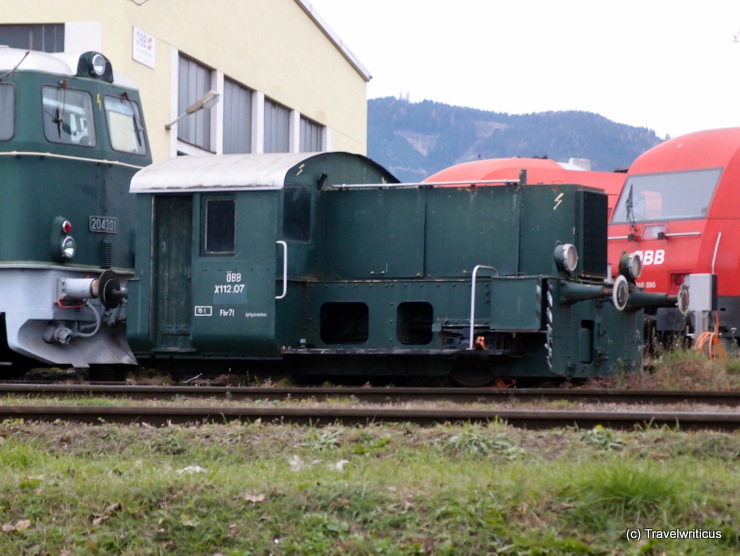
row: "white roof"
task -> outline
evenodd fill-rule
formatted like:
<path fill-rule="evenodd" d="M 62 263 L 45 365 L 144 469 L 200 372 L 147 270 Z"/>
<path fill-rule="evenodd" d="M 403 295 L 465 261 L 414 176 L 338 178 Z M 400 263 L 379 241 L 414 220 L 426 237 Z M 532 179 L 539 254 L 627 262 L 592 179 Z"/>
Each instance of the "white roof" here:
<path fill-rule="evenodd" d="M 324 33 L 356 71 L 361 75 L 367 83 L 372 79 L 372 76 L 359 60 L 350 50 L 347 46 L 327 24 L 308 0 L 295 0 L 298 4 Z"/>
<path fill-rule="evenodd" d="M 142 193 L 196 191 L 268 190 L 281 189 L 288 171 L 298 164 L 320 153 L 272 153 L 268 154 L 244 154 L 189 156 L 181 156 L 160 161 L 144 168 L 133 176 L 130 186 L 130 193 Z"/>
<path fill-rule="evenodd" d="M 17 71 L 38 71 L 67 76 L 76 76 L 78 59 L 82 52 L 47 53 L 38 51 L 12 48 L 7 46 L 0 45 L 0 75 L 13 70 L 17 67 Z M 119 73 L 114 71 L 114 84 L 131 89 L 139 89 L 131 80 Z"/>

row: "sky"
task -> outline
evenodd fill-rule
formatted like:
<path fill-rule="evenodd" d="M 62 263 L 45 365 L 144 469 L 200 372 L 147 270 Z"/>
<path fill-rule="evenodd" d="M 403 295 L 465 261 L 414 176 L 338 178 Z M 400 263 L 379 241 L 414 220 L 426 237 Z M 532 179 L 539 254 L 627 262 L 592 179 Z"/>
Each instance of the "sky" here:
<path fill-rule="evenodd" d="M 408 95 L 410 102 L 428 100 L 498 112 L 521 114 L 544 111 L 579 110 L 597 113 L 613 121 L 654 130 L 661 137 L 673 137 L 704 129 L 740 126 L 740 0 L 309 0 L 313 7 L 373 77 L 368 84 L 368 98 Z"/>

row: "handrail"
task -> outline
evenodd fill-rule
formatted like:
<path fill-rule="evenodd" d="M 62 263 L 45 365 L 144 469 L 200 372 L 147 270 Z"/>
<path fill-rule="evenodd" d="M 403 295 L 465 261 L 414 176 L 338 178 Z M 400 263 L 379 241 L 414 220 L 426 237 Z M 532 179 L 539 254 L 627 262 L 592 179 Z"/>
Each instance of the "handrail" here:
<path fill-rule="evenodd" d="M 712 274 L 715 274 L 715 265 L 720 242 L 722 236 L 722 232 L 719 232 L 717 238 L 716 242 L 713 256 L 712 260 L 711 269 Z"/>
<path fill-rule="evenodd" d="M 474 350 L 474 333 L 475 311 L 475 302 L 476 284 L 477 274 L 479 270 L 484 269 L 493 271 L 498 276 L 498 272 L 495 267 L 484 265 L 476 265 L 473 270 L 471 281 L 471 293 L 470 316 L 470 329 L 469 333 L 470 337 L 468 350 Z"/>
<path fill-rule="evenodd" d="M 283 247 L 283 287 L 281 295 L 275 297 L 276 300 L 282 299 L 286 297 L 287 293 L 288 281 L 288 247 L 286 241 L 279 240 L 275 242 Z"/>

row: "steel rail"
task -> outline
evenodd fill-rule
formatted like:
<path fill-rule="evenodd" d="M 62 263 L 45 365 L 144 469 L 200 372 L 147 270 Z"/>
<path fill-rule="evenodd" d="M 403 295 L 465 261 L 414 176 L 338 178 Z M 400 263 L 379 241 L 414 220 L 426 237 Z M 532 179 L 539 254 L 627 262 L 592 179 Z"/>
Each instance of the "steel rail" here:
<path fill-rule="evenodd" d="M 0 407 L 0 420 L 21 419 L 36 421 L 66 421 L 96 424 L 109 423 L 135 424 L 144 423 L 154 426 L 194 423 L 224 423 L 234 421 L 253 422 L 258 420 L 279 423 L 321 426 L 332 424 L 355 425 L 367 425 L 375 423 L 413 423 L 423 425 L 446 423 L 483 423 L 500 422 L 513 426 L 534 429 L 567 427 L 590 428 L 599 425 L 610 428 L 631 429 L 638 427 L 669 427 L 681 430 L 703 429 L 736 430 L 740 427 L 740 413 L 734 412 L 687 412 L 520 410 L 477 410 L 446 408 L 431 409 L 375 408 L 219 407 L 160 407 L 58 406 L 35 406 L 9 405 Z"/>
<path fill-rule="evenodd" d="M 163 386 L 84 384 L 45 384 L 7 383 L 0 385 L 0 396 L 56 397 L 71 396 L 87 396 L 118 397 L 134 399 L 170 399 L 182 397 L 242 400 L 262 400 L 313 399 L 317 401 L 340 398 L 350 398 L 369 403 L 393 403 L 413 401 L 454 401 L 462 403 L 527 402 L 546 402 L 563 401 L 590 404 L 598 403 L 637 404 L 667 404 L 672 405 L 680 403 L 735 407 L 740 407 L 740 392 L 714 391 L 684 391 L 536 388 L 517 389 L 495 388 L 339 387 L 241 387 L 219 386 Z"/>

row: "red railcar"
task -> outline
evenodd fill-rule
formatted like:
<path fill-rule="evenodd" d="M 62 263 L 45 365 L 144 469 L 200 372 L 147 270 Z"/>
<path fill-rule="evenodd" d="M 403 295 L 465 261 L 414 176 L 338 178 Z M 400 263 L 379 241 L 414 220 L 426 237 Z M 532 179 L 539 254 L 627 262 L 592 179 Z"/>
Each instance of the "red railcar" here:
<path fill-rule="evenodd" d="M 610 214 L 615 205 L 625 179 L 625 174 L 620 172 L 603 172 L 584 169 L 577 159 L 573 159 L 568 163 L 559 163 L 551 159 L 528 158 L 501 158 L 479 160 L 458 164 L 440 171 L 424 180 L 426 182 L 480 182 L 500 180 L 519 180 L 521 170 L 526 170 L 526 184 L 575 184 L 596 187 L 605 191 L 608 195 L 608 206 Z"/>
<path fill-rule="evenodd" d="M 609 260 L 615 273 L 622 253 L 640 251 L 644 271 L 636 283 L 647 292 L 676 293 L 689 274 L 716 275 L 716 307 L 720 331 L 734 335 L 740 327 L 740 208 L 740 127 L 696 132 L 667 141 L 647 151 L 632 163 L 609 226 Z M 677 330 L 685 324 L 669 309 L 659 309 L 656 315 L 658 330 Z"/>

